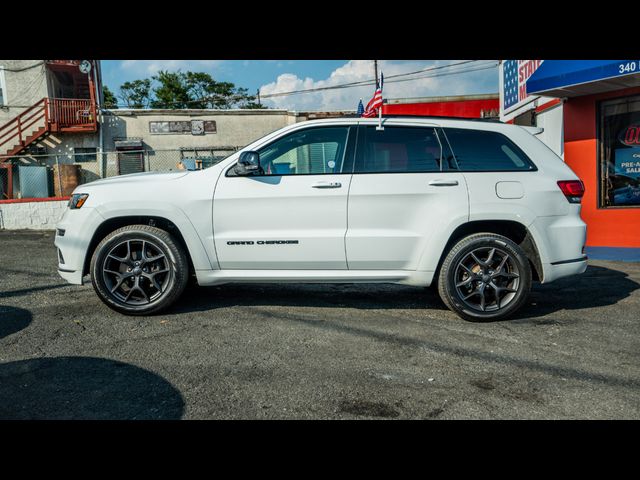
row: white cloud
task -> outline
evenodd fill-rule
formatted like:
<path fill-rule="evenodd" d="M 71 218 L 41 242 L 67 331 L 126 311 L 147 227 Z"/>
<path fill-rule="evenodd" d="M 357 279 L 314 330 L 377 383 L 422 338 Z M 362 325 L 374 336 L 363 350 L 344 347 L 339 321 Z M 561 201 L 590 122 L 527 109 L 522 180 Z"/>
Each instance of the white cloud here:
<path fill-rule="evenodd" d="M 405 98 L 446 95 L 455 95 L 498 92 L 497 68 L 457 75 L 426 78 L 403 82 L 395 82 L 385 81 L 383 93 L 385 98 Z M 330 90 L 278 97 L 263 98 L 261 102 L 272 107 L 299 110 L 337 110 L 341 109 L 352 110 L 357 107 L 358 101 L 361 97 L 365 105 L 372 96 L 374 86 L 365 86 Z M 292 73 L 285 73 L 278 76 L 275 82 L 264 85 L 260 88 L 261 95 L 315 88 L 319 88 L 373 79 L 373 60 L 352 60 L 332 72 L 328 78 L 317 80 L 308 77 L 303 79 Z M 379 68 L 389 80 L 392 75 L 414 71 L 433 66 L 445 65 L 456 61 L 378 61 Z"/>
<path fill-rule="evenodd" d="M 125 60 L 121 62 L 120 68 L 129 72 L 144 76 L 154 75 L 161 70 L 176 71 L 179 69 L 184 71 L 189 70 L 195 70 L 211 68 L 220 66 L 222 60 Z"/>

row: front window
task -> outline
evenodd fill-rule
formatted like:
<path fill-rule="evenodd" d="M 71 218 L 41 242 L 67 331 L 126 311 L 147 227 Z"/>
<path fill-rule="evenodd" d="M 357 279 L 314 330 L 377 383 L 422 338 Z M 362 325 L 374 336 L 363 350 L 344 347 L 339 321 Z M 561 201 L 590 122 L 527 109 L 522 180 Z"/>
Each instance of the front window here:
<path fill-rule="evenodd" d="M 260 163 L 266 175 L 326 174 L 342 173 L 348 132 L 348 127 L 317 127 L 294 132 L 258 150 L 260 157 Z"/>
<path fill-rule="evenodd" d="M 634 96 L 600 103 L 599 153 L 600 189 L 599 207 L 603 208 L 612 207 L 636 207 L 640 205 L 640 96 Z"/>

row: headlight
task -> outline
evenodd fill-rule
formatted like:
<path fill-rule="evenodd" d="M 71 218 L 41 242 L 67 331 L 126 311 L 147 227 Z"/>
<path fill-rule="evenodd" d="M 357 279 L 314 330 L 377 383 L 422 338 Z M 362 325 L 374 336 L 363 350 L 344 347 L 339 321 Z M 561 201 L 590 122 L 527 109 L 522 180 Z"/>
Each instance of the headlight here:
<path fill-rule="evenodd" d="M 84 204 L 88 198 L 90 194 L 73 194 L 70 200 L 69 199 L 68 207 L 71 209 L 80 209 Z"/>

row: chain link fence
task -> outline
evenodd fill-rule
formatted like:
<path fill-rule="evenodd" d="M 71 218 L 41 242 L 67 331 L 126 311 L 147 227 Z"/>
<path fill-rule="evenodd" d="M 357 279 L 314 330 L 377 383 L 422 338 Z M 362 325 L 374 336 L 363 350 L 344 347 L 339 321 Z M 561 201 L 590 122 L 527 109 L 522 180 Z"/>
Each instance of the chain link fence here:
<path fill-rule="evenodd" d="M 122 150 L 99 153 L 93 152 L 85 153 L 37 155 L 24 154 L 8 158 L 0 158 L 0 200 L 61 197 L 69 196 L 76 187 L 103 178 L 145 172 L 167 172 L 183 170 L 198 170 L 213 166 L 242 147 L 222 147 L 202 148 L 198 147 L 169 150 Z"/>

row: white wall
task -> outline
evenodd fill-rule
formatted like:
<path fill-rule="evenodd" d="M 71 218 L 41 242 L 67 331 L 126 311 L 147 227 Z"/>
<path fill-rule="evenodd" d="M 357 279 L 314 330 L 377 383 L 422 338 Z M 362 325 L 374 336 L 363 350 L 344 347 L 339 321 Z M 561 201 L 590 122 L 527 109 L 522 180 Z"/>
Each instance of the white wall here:
<path fill-rule="evenodd" d="M 23 229 L 49 230 L 54 228 L 56 224 L 62 216 L 67 206 L 68 201 L 40 201 L 38 202 L 0 203 L 0 229 L 18 230 Z"/>
<path fill-rule="evenodd" d="M 562 103 L 541 112 L 536 115 L 536 126 L 544 128 L 544 132 L 536 136 L 541 140 L 559 156 L 564 159 L 564 151 L 563 104 Z"/>

